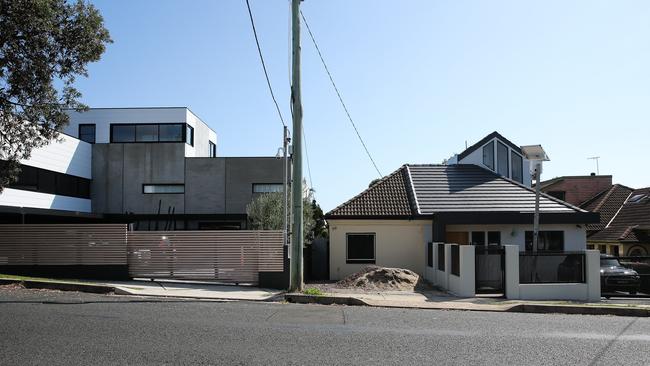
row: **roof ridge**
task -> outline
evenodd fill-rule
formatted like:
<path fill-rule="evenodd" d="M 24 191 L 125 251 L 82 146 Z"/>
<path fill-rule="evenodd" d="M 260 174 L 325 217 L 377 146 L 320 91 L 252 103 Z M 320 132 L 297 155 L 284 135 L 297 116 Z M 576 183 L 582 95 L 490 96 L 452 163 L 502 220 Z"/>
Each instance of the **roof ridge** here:
<path fill-rule="evenodd" d="M 602 199 L 596 206 L 594 209 L 594 212 L 599 211 L 605 203 L 613 193 L 618 187 L 617 185 L 612 185 L 607 191 Z"/>
<path fill-rule="evenodd" d="M 415 208 L 415 212 L 420 216 L 421 212 L 417 196 L 416 190 L 415 190 L 411 174 L 408 163 L 405 166 L 405 172 L 408 178 L 407 180 L 410 194 L 408 196 L 412 212 L 414 207 Z"/>
<path fill-rule="evenodd" d="M 618 209 L 617 211 L 612 217 L 605 227 L 606 230 L 612 223 L 621 211 L 622 209 L 625 205 L 632 194 L 632 192 L 630 192 L 626 198 L 623 203 Z"/>

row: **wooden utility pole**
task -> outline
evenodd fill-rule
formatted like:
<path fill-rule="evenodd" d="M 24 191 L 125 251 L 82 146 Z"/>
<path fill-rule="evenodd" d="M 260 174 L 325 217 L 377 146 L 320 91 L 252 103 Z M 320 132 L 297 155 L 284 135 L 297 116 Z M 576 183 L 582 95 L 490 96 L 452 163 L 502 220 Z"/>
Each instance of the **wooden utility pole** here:
<path fill-rule="evenodd" d="M 291 97 L 293 116 L 293 134 L 292 149 L 293 157 L 292 162 L 293 166 L 292 173 L 292 199 L 293 227 L 291 235 L 290 283 L 289 291 L 301 291 L 303 286 L 303 187 L 302 164 L 302 114 L 300 78 L 300 0 L 292 0 L 292 80 Z"/>

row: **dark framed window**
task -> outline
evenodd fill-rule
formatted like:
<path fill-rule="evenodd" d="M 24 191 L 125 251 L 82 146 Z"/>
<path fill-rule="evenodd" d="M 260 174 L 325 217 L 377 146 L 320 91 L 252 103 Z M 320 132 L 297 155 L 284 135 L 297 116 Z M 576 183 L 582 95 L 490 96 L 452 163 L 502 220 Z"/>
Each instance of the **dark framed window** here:
<path fill-rule="evenodd" d="M 184 142 L 184 131 L 183 124 L 160 124 L 159 127 L 159 142 Z"/>
<path fill-rule="evenodd" d="M 118 124 L 111 124 L 111 142 L 115 143 L 136 142 L 136 125 Z"/>
<path fill-rule="evenodd" d="M 158 131 L 159 125 L 155 124 L 142 124 L 140 125 L 136 125 L 136 142 L 159 142 L 159 135 Z"/>
<path fill-rule="evenodd" d="M 253 183 L 252 188 L 253 186 L 253 193 L 264 193 L 283 192 L 284 190 L 284 184 L 280 183 Z"/>
<path fill-rule="evenodd" d="M 184 184 L 143 184 L 143 194 L 180 194 L 184 193 Z"/>
<path fill-rule="evenodd" d="M 497 173 L 505 177 L 510 177 L 509 170 L 509 158 L 508 154 L 509 150 L 507 146 L 501 142 L 497 142 Z"/>
<path fill-rule="evenodd" d="M 429 267 L 433 267 L 433 244 L 432 242 L 428 242 L 427 245 L 427 266 Z"/>
<path fill-rule="evenodd" d="M 483 154 L 483 164 L 487 167 L 492 170 L 495 170 L 494 161 L 494 141 L 491 142 L 483 146 L 482 152 Z"/>
<path fill-rule="evenodd" d="M 216 144 L 211 141 L 209 141 L 209 149 L 208 156 L 212 158 L 216 157 Z"/>
<path fill-rule="evenodd" d="M 80 140 L 93 144 L 96 142 L 96 125 L 94 124 L 79 124 L 78 129 L 78 135 Z"/>
<path fill-rule="evenodd" d="M 520 183 L 523 183 L 523 160 L 522 156 L 518 154 L 511 150 L 511 179 Z"/>
<path fill-rule="evenodd" d="M 20 165 L 21 171 L 16 182 L 9 184 L 7 188 L 32 191 L 51 194 L 82 198 L 90 198 L 90 180 L 85 178 L 25 165 Z M 0 169 L 4 167 L 5 162 L 0 159 Z"/>
<path fill-rule="evenodd" d="M 194 128 L 188 124 L 186 126 L 186 143 L 190 145 L 190 146 L 194 146 Z"/>
<path fill-rule="evenodd" d="M 547 192 L 547 194 L 555 198 L 565 201 L 566 196 L 566 192 L 564 191 L 551 191 Z"/>
<path fill-rule="evenodd" d="M 536 251 L 564 251 L 564 231 L 539 231 L 538 244 Z M 533 245 L 533 231 L 525 231 L 525 240 L 526 250 L 529 251 L 534 250 Z"/>
<path fill-rule="evenodd" d="M 438 244 L 438 249 L 437 247 L 438 253 L 438 270 L 443 271 L 445 271 L 445 244 Z"/>
<path fill-rule="evenodd" d="M 471 244 L 474 245 L 484 245 L 486 244 L 485 237 L 485 232 L 481 231 L 473 231 L 475 232 L 471 232 Z"/>
<path fill-rule="evenodd" d="M 375 233 L 348 233 L 346 236 L 346 263 L 375 263 Z"/>
<path fill-rule="evenodd" d="M 501 243 L 501 232 L 499 231 L 488 231 L 487 236 L 487 240 L 488 245 L 500 245 Z"/>

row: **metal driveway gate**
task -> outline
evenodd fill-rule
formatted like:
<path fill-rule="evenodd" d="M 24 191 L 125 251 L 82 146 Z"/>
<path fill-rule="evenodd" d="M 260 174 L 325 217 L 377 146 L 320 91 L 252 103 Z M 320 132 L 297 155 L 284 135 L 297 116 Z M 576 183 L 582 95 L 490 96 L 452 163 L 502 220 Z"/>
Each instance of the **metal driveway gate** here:
<path fill-rule="evenodd" d="M 257 284 L 259 280 L 259 272 L 280 272 L 284 271 L 283 231 L 252 231 L 244 230 L 222 231 L 209 231 L 128 231 L 128 257 L 129 275 L 134 278 L 166 278 L 208 280 L 231 283 L 244 283 Z"/>
<path fill-rule="evenodd" d="M 502 246 L 492 245 L 477 245 L 475 248 L 475 274 L 476 278 L 475 283 L 477 294 L 504 294 L 505 272 L 505 250 Z"/>

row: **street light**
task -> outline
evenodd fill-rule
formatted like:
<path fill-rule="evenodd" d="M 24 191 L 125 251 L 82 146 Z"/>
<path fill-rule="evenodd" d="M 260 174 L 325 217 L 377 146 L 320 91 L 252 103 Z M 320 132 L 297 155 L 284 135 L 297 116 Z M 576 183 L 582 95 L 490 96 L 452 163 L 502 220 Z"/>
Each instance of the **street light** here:
<path fill-rule="evenodd" d="M 536 181 L 535 188 L 535 205 L 533 229 L 533 250 L 536 251 L 538 245 L 539 223 L 539 209 L 541 181 L 542 165 L 543 161 L 551 161 L 541 145 L 529 145 L 527 146 L 521 146 L 522 153 L 530 162 L 533 169 L 532 174 L 533 172 Z"/>

